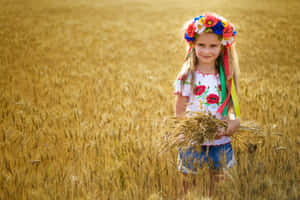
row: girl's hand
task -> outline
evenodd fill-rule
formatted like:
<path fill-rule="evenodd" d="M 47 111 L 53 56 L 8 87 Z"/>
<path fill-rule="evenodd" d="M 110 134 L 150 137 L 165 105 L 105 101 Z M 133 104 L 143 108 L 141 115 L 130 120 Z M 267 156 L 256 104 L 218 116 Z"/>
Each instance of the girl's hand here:
<path fill-rule="evenodd" d="M 240 126 L 240 120 L 238 119 L 234 119 L 236 120 L 229 120 L 227 121 L 228 125 L 225 135 L 226 136 L 231 136 L 235 133 L 233 132 L 236 132 Z"/>
<path fill-rule="evenodd" d="M 236 130 L 240 127 L 240 120 L 238 119 L 234 119 L 236 120 L 222 120 L 226 122 L 227 122 L 228 125 L 226 130 L 225 132 L 224 128 L 219 128 L 219 127 L 217 128 L 218 132 L 218 133 L 215 138 L 215 139 L 219 139 L 223 136 L 232 136 Z"/>
<path fill-rule="evenodd" d="M 219 139 L 224 136 L 225 136 L 225 128 L 223 128 L 217 127 L 218 134 L 215 136 L 215 139 Z"/>

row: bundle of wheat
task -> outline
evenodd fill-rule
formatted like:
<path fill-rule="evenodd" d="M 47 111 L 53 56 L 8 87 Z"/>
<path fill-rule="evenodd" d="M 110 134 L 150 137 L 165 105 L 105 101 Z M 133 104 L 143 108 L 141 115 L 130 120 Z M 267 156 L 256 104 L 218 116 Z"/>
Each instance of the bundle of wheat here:
<path fill-rule="evenodd" d="M 169 148 L 177 147 L 186 148 L 192 146 L 196 149 L 200 148 L 202 143 L 207 140 L 213 142 L 218 132 L 218 127 L 227 129 L 227 122 L 217 119 L 216 116 L 210 114 L 208 115 L 202 112 L 193 112 L 193 115 L 188 117 L 186 116 L 182 118 L 172 117 L 165 121 L 165 139 L 166 143 L 162 146 L 162 152 Z M 263 130 L 253 123 L 247 122 L 243 122 L 238 130 L 232 137 L 243 150 L 255 150 L 258 144 L 262 144 L 265 136 L 262 134 Z"/>
<path fill-rule="evenodd" d="M 167 120 L 165 128 L 166 135 L 166 139 L 167 143 L 162 147 L 167 148 L 179 147 L 184 148 L 191 146 L 194 146 L 196 149 L 200 147 L 202 143 L 206 140 L 213 141 L 217 133 L 217 127 L 223 128 L 227 128 L 227 123 L 223 121 L 219 120 L 214 116 L 210 114 L 208 115 L 202 112 L 193 112 L 193 115 L 188 117 L 187 116 L 182 118 L 172 117 Z"/>

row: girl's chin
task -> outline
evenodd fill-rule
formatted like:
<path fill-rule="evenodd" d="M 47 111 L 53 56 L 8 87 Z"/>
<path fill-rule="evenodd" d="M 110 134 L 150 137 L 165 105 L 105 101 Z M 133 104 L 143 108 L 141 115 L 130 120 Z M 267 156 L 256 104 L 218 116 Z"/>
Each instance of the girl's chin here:
<path fill-rule="evenodd" d="M 215 63 L 211 58 L 203 58 L 199 60 L 201 61 L 200 62 L 204 64 L 208 64 Z"/>

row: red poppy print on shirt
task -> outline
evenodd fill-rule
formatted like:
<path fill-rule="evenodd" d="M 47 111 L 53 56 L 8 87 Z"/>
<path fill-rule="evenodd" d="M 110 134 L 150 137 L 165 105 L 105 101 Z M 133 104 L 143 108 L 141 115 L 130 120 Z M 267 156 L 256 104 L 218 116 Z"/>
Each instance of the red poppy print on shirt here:
<path fill-rule="evenodd" d="M 201 86 L 196 86 L 194 90 L 194 94 L 198 96 L 202 95 L 204 92 L 206 88 L 204 85 L 199 85 Z"/>
<path fill-rule="evenodd" d="M 219 96 L 215 94 L 211 94 L 207 96 L 207 100 L 206 98 L 208 104 L 214 104 L 219 103 Z"/>

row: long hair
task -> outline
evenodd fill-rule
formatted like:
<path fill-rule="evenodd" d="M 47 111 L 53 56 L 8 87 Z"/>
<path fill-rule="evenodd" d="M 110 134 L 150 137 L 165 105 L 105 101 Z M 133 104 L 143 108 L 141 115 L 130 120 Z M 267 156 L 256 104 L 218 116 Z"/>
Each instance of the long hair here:
<path fill-rule="evenodd" d="M 191 81 L 190 81 L 192 93 L 193 95 L 194 88 L 194 84 L 196 65 L 198 64 L 198 60 L 194 47 L 188 45 L 187 48 L 185 59 L 180 72 L 178 74 L 176 80 L 178 80 L 180 76 L 181 77 L 180 79 L 181 89 L 183 89 L 184 84 L 186 80 L 189 75 L 191 77 Z M 228 54 L 229 74 L 228 78 L 225 73 L 226 81 L 226 89 L 228 94 L 229 88 L 229 81 L 232 77 L 234 79 L 234 83 L 236 87 L 237 94 L 239 94 L 238 83 L 240 72 L 238 60 L 238 56 L 236 51 L 235 44 L 232 44 L 228 49 L 227 47 Z M 217 59 L 216 58 L 215 67 L 217 72 L 220 73 L 220 64 L 222 65 L 223 69 L 224 72 L 225 70 L 224 65 L 223 50 L 224 46 L 222 48 L 219 55 Z M 233 102 L 231 96 L 227 104 L 228 106 L 228 111 L 232 112 L 233 106 Z M 210 34 L 214 34 L 216 33 L 212 33 Z"/>

